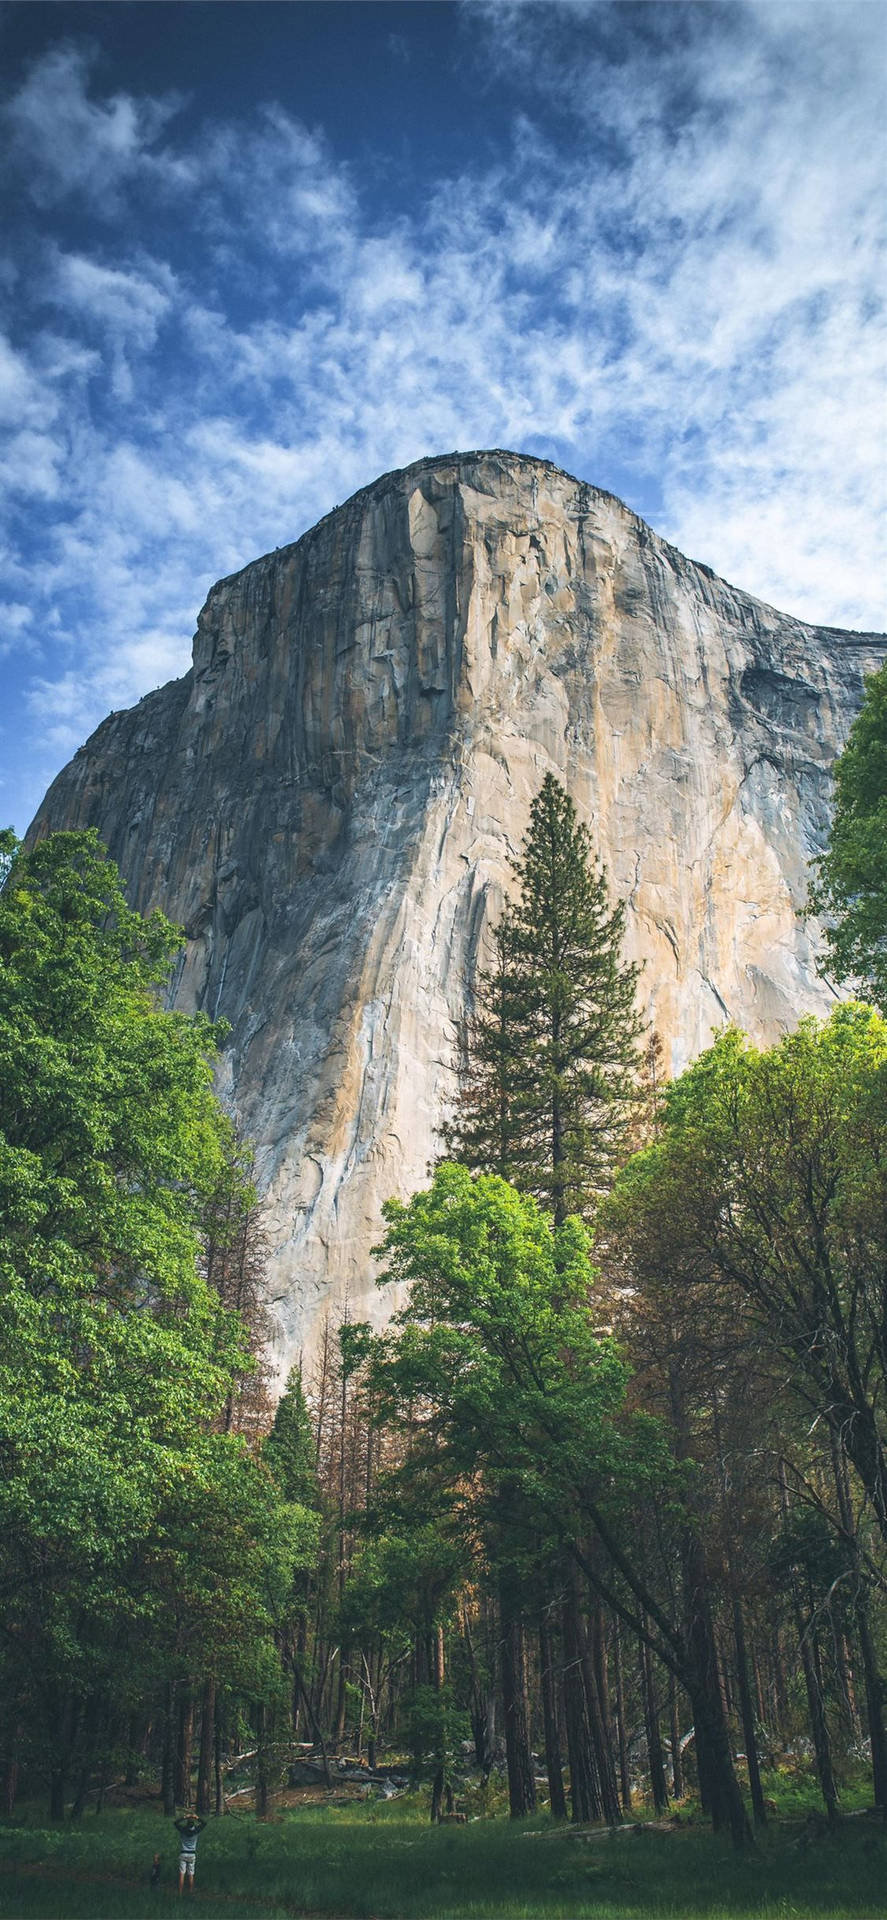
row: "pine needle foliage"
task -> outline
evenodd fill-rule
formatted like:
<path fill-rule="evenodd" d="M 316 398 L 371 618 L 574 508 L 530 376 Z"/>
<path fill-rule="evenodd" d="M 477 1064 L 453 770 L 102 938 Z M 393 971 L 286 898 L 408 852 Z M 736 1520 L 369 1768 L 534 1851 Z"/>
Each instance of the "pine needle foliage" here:
<path fill-rule="evenodd" d="M 606 1186 L 620 1154 L 637 1095 L 641 1022 L 635 1002 L 639 969 L 622 959 L 625 905 L 611 903 L 605 870 L 596 861 L 591 838 L 566 791 L 549 775 L 532 805 L 529 828 L 517 874 L 519 893 L 495 931 L 493 962 L 478 978 L 468 1041 L 468 1064 L 457 1114 L 446 1136 L 447 1151 L 475 1171 L 495 1172 L 538 1200 L 560 1225 L 570 1213 L 587 1213 L 596 1193 Z"/>

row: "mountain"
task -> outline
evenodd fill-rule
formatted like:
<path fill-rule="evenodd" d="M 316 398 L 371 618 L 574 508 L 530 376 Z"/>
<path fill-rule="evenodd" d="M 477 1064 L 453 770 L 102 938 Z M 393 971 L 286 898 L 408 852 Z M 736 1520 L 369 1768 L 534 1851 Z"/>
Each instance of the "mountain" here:
<path fill-rule="evenodd" d="M 256 1145 L 267 1212 L 280 1365 L 315 1345 L 325 1312 L 347 1298 L 351 1317 L 381 1318 L 372 1258 L 383 1199 L 422 1184 L 453 1083 L 453 1061 L 484 930 L 500 911 L 536 790 L 549 770 L 566 784 L 628 909 L 628 957 L 644 959 L 643 1001 L 678 1071 L 728 1018 L 763 1042 L 830 1002 L 801 919 L 808 862 L 827 831 L 831 766 L 862 700 L 862 678 L 885 658 L 886 638 L 813 627 L 771 609 L 685 558 L 616 499 L 535 458 L 489 450 L 427 459 L 375 481 L 301 537 L 215 585 L 199 617 L 190 672 L 102 725 L 53 784 L 29 833 L 96 825 L 142 911 L 159 905 L 188 932 L 172 999 L 230 1022 L 220 1086 Z"/>

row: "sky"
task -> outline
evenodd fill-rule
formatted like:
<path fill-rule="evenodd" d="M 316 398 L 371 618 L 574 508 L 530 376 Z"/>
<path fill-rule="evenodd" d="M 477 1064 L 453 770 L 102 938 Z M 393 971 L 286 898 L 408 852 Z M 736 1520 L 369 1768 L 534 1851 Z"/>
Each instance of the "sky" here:
<path fill-rule="evenodd" d="M 773 604 L 817 623 L 881 629 L 885 623 L 885 10 L 880 0 L 569 0 L 399 0 L 170 0 L 0 3 L 0 185 L 6 210 L 0 264 L 0 818 L 23 832 L 51 779 L 103 717 L 187 669 L 197 613 L 213 581 L 299 534 L 376 475 L 429 454 L 496 446 L 538 454 L 623 499 L 684 552 Z"/>

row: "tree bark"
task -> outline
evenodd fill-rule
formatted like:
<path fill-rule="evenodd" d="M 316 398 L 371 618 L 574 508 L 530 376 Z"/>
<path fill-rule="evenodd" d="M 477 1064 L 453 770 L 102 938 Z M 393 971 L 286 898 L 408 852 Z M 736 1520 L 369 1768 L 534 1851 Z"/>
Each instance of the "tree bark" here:
<path fill-rule="evenodd" d="M 70 1811 L 70 1819 L 79 1820 L 83 1816 L 91 1782 L 96 1750 L 99 1726 L 99 1704 L 95 1696 L 89 1696 L 83 1713 L 80 1742 L 81 1758 L 77 1786 Z"/>
<path fill-rule="evenodd" d="M 550 1630 L 544 1609 L 539 1618 L 540 1680 L 542 1702 L 547 1774 L 549 1786 L 550 1810 L 553 1818 L 567 1819 L 567 1806 L 564 1788 L 557 1709 L 557 1696 L 552 1665 L 552 1647 Z"/>
<path fill-rule="evenodd" d="M 192 1791 L 191 1781 L 194 1707 L 192 1688 L 187 1684 L 182 1689 L 179 1701 L 178 1718 L 178 1733 L 175 1758 L 174 1790 L 176 1803 L 182 1808 L 190 1808 Z"/>
<path fill-rule="evenodd" d="M 579 1620 L 580 1645 L 583 1651 L 582 1668 L 589 1700 L 589 1715 L 603 1816 L 610 1826 L 615 1826 L 620 1820 L 620 1805 L 617 1791 L 614 1759 L 610 1735 L 609 1694 L 604 1641 L 602 1610 L 599 1603 L 594 1607 L 591 1648 L 580 1611 Z"/>
<path fill-rule="evenodd" d="M 739 1596 L 734 1592 L 732 1599 L 732 1614 L 739 1697 L 753 1814 L 756 1825 L 765 1826 L 767 1818 L 761 1778 L 743 1618 Z"/>
<path fill-rule="evenodd" d="M 668 1692 L 669 1724 L 671 1752 L 672 1795 L 675 1800 L 682 1799 L 684 1790 L 682 1759 L 680 1744 L 680 1730 L 678 1712 L 678 1695 L 677 1684 L 674 1674 L 670 1672 Z"/>
<path fill-rule="evenodd" d="M 482 1685 L 467 1613 L 463 1613 L 462 1624 L 463 1641 L 468 1657 L 470 1677 L 469 1713 L 477 1766 L 485 1780 L 490 1768 L 488 1703 Z"/>
<path fill-rule="evenodd" d="M 68 1694 L 56 1716 L 56 1740 L 54 1758 L 50 1773 L 49 1783 L 50 1817 L 53 1821 L 65 1821 L 65 1795 L 79 1716 L 79 1707 L 72 1694 Z"/>
<path fill-rule="evenodd" d="M 695 1529 L 688 1529 L 683 1541 L 682 1566 L 687 1643 L 689 1656 L 688 1687 L 693 1708 L 701 1786 L 705 1775 L 710 1814 L 715 1831 L 728 1824 L 734 1845 L 741 1850 L 751 1843 L 751 1831 L 733 1761 L 719 1677 L 716 1645 L 710 1604 L 708 1578 L 703 1549 Z"/>
<path fill-rule="evenodd" d="M 2 1798 L 0 1802 L 4 1816 L 8 1818 L 13 1815 L 17 1796 L 19 1773 L 18 1748 L 18 1735 L 16 1731 L 6 1757 L 3 1773 Z"/>
<path fill-rule="evenodd" d="M 507 1770 L 508 1774 L 510 1817 L 519 1818 L 536 1811 L 537 1800 L 533 1764 L 530 1749 L 525 1650 L 523 1624 L 507 1582 L 501 1581 L 500 1586 L 501 1667 Z"/>
<path fill-rule="evenodd" d="M 215 1676 L 208 1674 L 204 1682 L 201 1710 L 200 1738 L 196 1808 L 198 1815 L 205 1816 L 211 1811 L 212 1774 L 215 1718 L 216 1685 Z"/>
<path fill-rule="evenodd" d="M 440 1696 L 445 1684 L 445 1651 L 442 1625 L 438 1624 L 431 1632 L 429 1644 L 429 1667 L 435 1692 Z M 440 1820 L 443 1802 L 446 1773 L 443 1758 L 441 1756 L 432 1785 L 430 1816 L 431 1822 L 437 1824 Z"/>
<path fill-rule="evenodd" d="M 174 1758 L 175 1754 L 175 1684 L 169 1680 L 165 1687 L 163 1727 L 163 1740 L 161 1764 L 161 1797 L 164 1816 L 172 1818 L 175 1810 Z"/>
<path fill-rule="evenodd" d="M 55 1766 L 50 1773 L 50 1786 L 49 1807 L 50 1819 L 54 1821 L 65 1821 L 65 1793 L 67 1778 L 67 1767 L 62 1763 Z"/>
<path fill-rule="evenodd" d="M 267 1711 L 264 1702 L 259 1702 L 256 1713 L 257 1742 L 255 1804 L 256 1818 L 267 1818 L 269 1804 L 268 1759 L 266 1738 L 267 1734 Z"/>
<path fill-rule="evenodd" d="M 613 1626 L 614 1670 L 616 1705 L 616 1719 L 622 1810 L 627 1816 L 631 1811 L 631 1788 L 625 1710 L 620 1624 L 614 1615 Z"/>
<path fill-rule="evenodd" d="M 654 1687 L 651 1652 L 646 1642 L 642 1640 L 638 1642 L 640 1658 L 639 1668 L 647 1746 L 649 1774 L 655 1811 L 659 1816 L 668 1810 L 668 1795 L 656 1697 Z"/>
<path fill-rule="evenodd" d="M 563 1605 L 563 1684 L 565 1717 L 570 1775 L 570 1800 L 571 1818 L 574 1823 L 583 1824 L 602 1818 L 603 1813 L 595 1767 L 588 1701 L 582 1665 L 582 1652 L 577 1615 L 578 1603 L 575 1581 L 571 1580 Z"/>
<path fill-rule="evenodd" d="M 887 1734 L 884 1717 L 884 1683 L 880 1673 L 870 1625 L 867 1591 L 862 1578 L 857 1534 L 845 1462 L 836 1437 L 832 1432 L 832 1461 L 841 1523 L 853 1554 L 855 1578 L 854 1595 L 854 1615 L 862 1662 L 866 1708 L 872 1759 L 873 1790 L 875 1803 L 887 1816 Z"/>
<path fill-rule="evenodd" d="M 867 1716 L 872 1753 L 873 1794 L 875 1803 L 887 1816 L 887 1736 L 884 1719 L 884 1683 L 879 1670 L 869 1622 L 866 1595 L 860 1591 L 856 1601 L 856 1625 L 862 1659 Z"/>
<path fill-rule="evenodd" d="M 796 1600 L 796 1615 L 818 1778 L 830 1826 L 837 1823 L 838 1792 L 833 1769 L 830 1741 L 825 1714 L 819 1651 L 813 1636 L 813 1626 L 805 1627 L 798 1602 Z"/>
<path fill-rule="evenodd" d="M 224 1796 L 222 1774 L 222 1753 L 221 1730 L 218 1715 L 216 1713 L 214 1728 L 214 1809 L 216 1816 L 221 1816 L 224 1811 Z"/>

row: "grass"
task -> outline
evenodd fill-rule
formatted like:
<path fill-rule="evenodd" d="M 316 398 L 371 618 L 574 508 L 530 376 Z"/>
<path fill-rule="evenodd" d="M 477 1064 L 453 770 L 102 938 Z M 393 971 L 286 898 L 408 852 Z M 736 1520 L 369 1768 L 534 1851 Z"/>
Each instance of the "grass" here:
<path fill-rule="evenodd" d="M 558 1828 L 543 1817 L 515 1826 L 502 1818 L 440 1829 L 426 1825 L 427 1811 L 419 1795 L 414 1802 L 346 1808 L 303 1808 L 264 1824 L 245 1814 L 210 1822 L 199 1843 L 194 1913 L 234 1920 L 294 1920 L 297 1915 L 338 1916 L 340 1920 L 666 1920 L 883 1920 L 887 1912 L 887 1836 L 880 1824 L 858 1818 L 808 1842 L 798 1821 L 773 1827 L 754 1854 L 740 1859 L 700 1826 L 608 1834 Z M 135 1920 L 182 1912 L 176 1891 L 176 1837 L 157 1811 L 119 1809 L 65 1828 L 46 1827 L 36 1819 L 0 1824 L 0 1915 L 13 1920 Z M 163 1857 L 163 1884 L 156 1890 L 146 1884 L 154 1851 Z"/>

